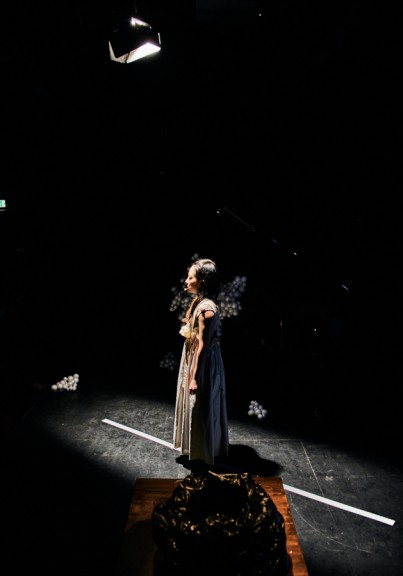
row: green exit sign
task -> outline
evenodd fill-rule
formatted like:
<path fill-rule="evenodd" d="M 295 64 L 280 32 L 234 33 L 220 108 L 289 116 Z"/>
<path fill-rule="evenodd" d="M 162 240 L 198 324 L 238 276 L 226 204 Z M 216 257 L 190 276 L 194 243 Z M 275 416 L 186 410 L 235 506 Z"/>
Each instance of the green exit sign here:
<path fill-rule="evenodd" d="M 6 200 L 1 200 L 0 198 L 0 208 L 5 208 L 6 206 Z"/>

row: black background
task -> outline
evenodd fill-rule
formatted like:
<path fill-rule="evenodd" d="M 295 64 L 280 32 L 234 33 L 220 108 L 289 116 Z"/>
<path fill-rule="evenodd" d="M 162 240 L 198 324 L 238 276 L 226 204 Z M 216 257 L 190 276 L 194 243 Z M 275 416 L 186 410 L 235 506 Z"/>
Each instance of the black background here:
<path fill-rule="evenodd" d="M 21 0 L 5 7 L 1 47 L 3 107 L 2 194 L 9 208 L 0 213 L 0 238 L 2 250 L 1 317 L 1 372 L 9 395 L 38 382 L 48 386 L 69 373 L 81 372 L 84 382 L 108 383 L 146 372 L 166 351 L 179 349 L 176 314 L 169 311 L 173 286 L 178 286 L 194 253 L 217 259 L 226 283 L 238 275 L 248 277 L 241 316 L 224 321 L 223 343 L 234 397 L 243 394 L 245 379 L 265 399 L 276 388 L 279 405 L 305 399 L 309 408 L 323 410 L 330 390 L 335 414 L 341 405 L 387 417 L 395 410 L 400 375 L 402 294 L 401 127 L 402 75 L 399 3 L 351 2 L 332 3 L 199 2 L 137 2 L 138 9 L 161 33 L 162 53 L 127 66 L 110 62 L 106 45 L 111 18 L 130 4 L 113 2 L 100 5 L 87 0 L 29 3 Z M 369 391 L 369 382 L 375 382 L 377 401 Z"/>

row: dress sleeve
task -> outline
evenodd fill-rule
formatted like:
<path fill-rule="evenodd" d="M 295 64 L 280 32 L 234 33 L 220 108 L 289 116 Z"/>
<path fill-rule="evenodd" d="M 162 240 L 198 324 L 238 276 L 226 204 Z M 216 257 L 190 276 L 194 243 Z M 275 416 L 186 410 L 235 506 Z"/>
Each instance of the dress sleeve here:
<path fill-rule="evenodd" d="M 198 316 L 203 312 L 207 311 L 211 311 L 215 314 L 217 311 L 217 306 L 212 300 L 206 299 L 205 299 L 197 306 L 196 311 L 196 316 Z"/>

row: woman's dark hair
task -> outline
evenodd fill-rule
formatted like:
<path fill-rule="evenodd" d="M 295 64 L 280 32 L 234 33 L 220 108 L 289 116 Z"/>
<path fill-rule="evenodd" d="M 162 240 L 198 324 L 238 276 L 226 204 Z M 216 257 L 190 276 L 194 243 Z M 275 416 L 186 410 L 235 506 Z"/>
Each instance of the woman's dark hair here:
<path fill-rule="evenodd" d="M 209 259 L 205 259 L 199 258 L 191 265 L 194 266 L 197 280 L 201 283 L 199 291 L 201 296 L 216 299 L 220 293 L 221 285 L 220 276 L 215 262 Z"/>
<path fill-rule="evenodd" d="M 192 314 L 200 299 L 207 297 L 216 300 L 221 290 L 221 285 L 220 278 L 216 264 L 213 260 L 199 258 L 193 262 L 191 266 L 195 267 L 195 274 L 197 279 L 200 283 L 199 294 L 194 297 L 187 311 L 185 317 L 181 320 L 184 322 L 188 322 Z"/>

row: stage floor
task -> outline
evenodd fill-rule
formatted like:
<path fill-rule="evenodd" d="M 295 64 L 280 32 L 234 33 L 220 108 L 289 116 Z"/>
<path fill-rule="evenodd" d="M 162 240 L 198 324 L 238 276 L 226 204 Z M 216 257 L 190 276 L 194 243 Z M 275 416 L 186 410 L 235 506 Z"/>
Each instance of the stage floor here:
<path fill-rule="evenodd" d="M 69 576 L 73 573 L 83 576 L 122 576 L 116 573 L 135 491 L 145 481 L 151 484 L 165 482 L 169 487 L 189 474 L 189 468 L 177 462 L 178 452 L 172 449 L 173 400 L 119 389 L 118 383 L 112 383 L 109 389 L 85 389 L 83 385 L 75 392 L 45 393 L 38 398 L 8 437 L 9 450 L 3 452 L 2 492 L 4 503 L 2 518 L 6 533 L 4 560 L 12 560 L 14 569 L 39 573 L 43 576 Z M 305 412 L 277 420 L 270 414 L 266 421 L 230 415 L 230 455 L 225 467 L 217 468 L 217 472 L 247 472 L 270 483 L 282 481 L 283 503 L 288 505 L 309 576 L 380 576 L 400 576 L 403 563 L 403 465 L 392 448 L 399 443 L 392 437 L 381 445 L 371 440 L 377 434 L 375 429 L 356 429 L 355 434 L 342 425 L 331 434 L 324 425 L 304 426 Z"/>

